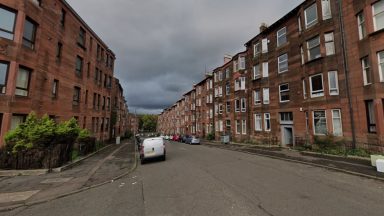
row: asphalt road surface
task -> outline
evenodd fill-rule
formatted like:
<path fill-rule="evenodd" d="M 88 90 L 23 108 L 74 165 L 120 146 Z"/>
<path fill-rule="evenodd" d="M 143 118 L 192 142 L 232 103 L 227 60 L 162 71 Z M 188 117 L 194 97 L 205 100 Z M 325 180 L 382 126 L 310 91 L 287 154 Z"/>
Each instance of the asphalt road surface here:
<path fill-rule="evenodd" d="M 167 158 L 166 162 L 156 161 L 138 166 L 137 170 L 125 178 L 107 185 L 46 203 L 12 211 L 0 215 L 41 216 L 62 215 L 66 216 L 83 215 L 97 216 L 106 215 L 145 215 L 152 216 L 213 215 L 221 216 L 232 215 L 237 216 L 248 215 L 287 216 L 292 215 L 297 216 L 324 215 L 337 216 L 352 215 L 365 216 L 384 216 L 384 183 L 320 168 L 237 152 L 202 146 L 193 146 L 177 143 L 168 143 L 167 148 Z"/>

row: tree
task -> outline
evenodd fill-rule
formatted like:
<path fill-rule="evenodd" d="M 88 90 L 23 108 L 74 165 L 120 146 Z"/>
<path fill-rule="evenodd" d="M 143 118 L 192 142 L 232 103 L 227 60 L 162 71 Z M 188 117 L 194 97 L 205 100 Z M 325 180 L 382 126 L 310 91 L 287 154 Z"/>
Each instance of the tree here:
<path fill-rule="evenodd" d="M 155 115 L 151 115 L 148 114 L 144 115 L 140 115 L 139 118 L 139 129 L 144 132 L 155 132 L 157 127 L 157 116 Z"/>

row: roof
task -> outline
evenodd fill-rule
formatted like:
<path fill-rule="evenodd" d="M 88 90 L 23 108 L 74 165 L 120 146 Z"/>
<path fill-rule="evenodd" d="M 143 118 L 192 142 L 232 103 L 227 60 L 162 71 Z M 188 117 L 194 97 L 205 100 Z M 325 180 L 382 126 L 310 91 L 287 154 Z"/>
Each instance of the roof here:
<path fill-rule="evenodd" d="M 300 9 L 308 0 L 306 0 L 304 1 L 296 7 L 281 18 L 268 27 L 262 32 L 261 32 L 257 35 L 252 38 L 252 39 L 245 43 L 245 46 L 247 46 L 255 39 L 261 35 L 268 33 L 273 30 L 282 23 L 292 16 L 296 15 L 296 14 Z"/>
<path fill-rule="evenodd" d="M 115 55 L 112 50 L 109 49 L 109 48 L 104 42 L 93 30 L 80 16 L 66 1 L 67 0 L 60 0 L 70 11 L 80 22 L 95 38 L 99 40 L 99 41 L 103 46 L 107 48 L 108 51 L 112 54 L 114 58 L 116 58 Z"/>

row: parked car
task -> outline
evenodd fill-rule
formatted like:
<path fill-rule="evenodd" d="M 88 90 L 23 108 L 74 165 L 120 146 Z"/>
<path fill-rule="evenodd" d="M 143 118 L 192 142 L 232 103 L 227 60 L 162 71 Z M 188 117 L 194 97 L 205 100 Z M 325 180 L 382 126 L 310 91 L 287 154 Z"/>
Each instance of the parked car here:
<path fill-rule="evenodd" d="M 189 144 L 200 144 L 200 139 L 196 136 L 190 136 L 186 138 L 186 143 Z"/>
<path fill-rule="evenodd" d="M 172 141 L 179 142 L 180 138 L 180 136 L 178 135 L 174 135 L 172 139 Z"/>
<path fill-rule="evenodd" d="M 187 143 L 187 139 L 191 136 L 187 135 L 183 135 L 180 140 L 182 143 Z"/>
<path fill-rule="evenodd" d="M 164 161 L 166 160 L 166 149 L 164 140 L 160 137 L 156 137 L 158 138 L 148 138 L 143 141 L 140 147 L 140 154 L 141 164 L 143 164 L 144 163 L 146 159 L 155 158 L 159 158 Z"/>

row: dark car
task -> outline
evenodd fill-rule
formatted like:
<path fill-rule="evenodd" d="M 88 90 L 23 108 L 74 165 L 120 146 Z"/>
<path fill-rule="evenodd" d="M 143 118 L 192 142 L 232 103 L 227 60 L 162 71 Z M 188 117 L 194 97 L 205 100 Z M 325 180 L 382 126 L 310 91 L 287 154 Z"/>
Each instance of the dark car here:
<path fill-rule="evenodd" d="M 180 139 L 180 142 L 185 143 L 186 143 L 186 141 L 189 136 L 190 135 L 182 135 Z"/>

